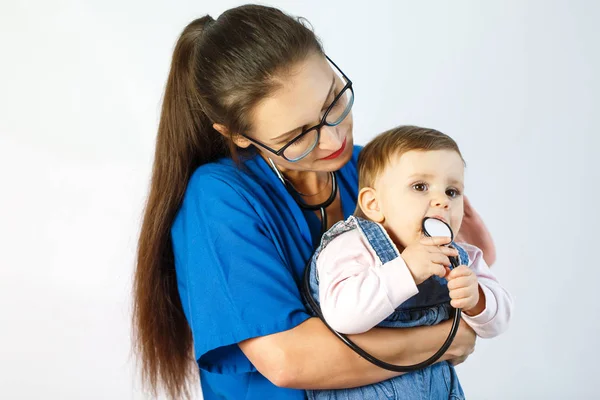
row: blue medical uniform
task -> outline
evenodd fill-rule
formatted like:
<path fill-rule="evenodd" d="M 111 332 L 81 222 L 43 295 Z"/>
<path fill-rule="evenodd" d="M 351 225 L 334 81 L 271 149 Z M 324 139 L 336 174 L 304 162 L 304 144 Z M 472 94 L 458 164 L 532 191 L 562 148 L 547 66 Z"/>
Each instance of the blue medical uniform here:
<path fill-rule="evenodd" d="M 191 177 L 183 201 L 171 231 L 178 287 L 183 308 L 193 334 L 195 355 L 199 368 L 203 393 L 205 400 L 222 399 L 270 400 L 287 399 L 305 399 L 305 391 L 277 387 L 260 374 L 240 350 L 237 343 L 250 338 L 267 335 L 291 329 L 310 317 L 304 307 L 299 289 L 304 268 L 320 240 L 320 221 L 314 212 L 301 209 L 264 159 L 258 155 L 245 158 L 238 166 L 229 157 L 199 167 Z M 360 147 L 355 146 L 352 159 L 337 174 L 344 219 L 353 214 L 356 205 L 358 181 L 356 165 Z"/>

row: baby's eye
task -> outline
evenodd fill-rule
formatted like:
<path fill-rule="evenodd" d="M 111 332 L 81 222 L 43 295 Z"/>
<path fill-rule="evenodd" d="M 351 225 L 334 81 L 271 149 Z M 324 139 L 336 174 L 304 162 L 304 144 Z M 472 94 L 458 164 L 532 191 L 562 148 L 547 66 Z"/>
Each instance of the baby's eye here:
<path fill-rule="evenodd" d="M 458 190 L 454 189 L 447 189 L 446 191 L 446 195 L 452 198 L 455 198 L 460 195 L 460 192 Z"/>
<path fill-rule="evenodd" d="M 424 183 L 417 183 L 413 185 L 413 189 L 420 192 L 427 190 L 427 185 Z"/>

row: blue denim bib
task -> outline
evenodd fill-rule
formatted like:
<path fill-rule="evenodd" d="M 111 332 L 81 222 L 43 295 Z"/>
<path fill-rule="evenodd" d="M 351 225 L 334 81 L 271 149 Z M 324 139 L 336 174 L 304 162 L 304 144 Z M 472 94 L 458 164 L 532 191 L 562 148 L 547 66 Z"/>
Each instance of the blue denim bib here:
<path fill-rule="evenodd" d="M 403 400 L 424 399 L 464 399 L 464 394 L 453 366 L 446 362 L 439 362 L 429 367 L 375 384 L 352 389 L 307 391 L 308 399 L 330 400 L 387 399 Z M 384 327 L 402 328 L 437 324 L 449 318 L 451 309 L 446 279 L 433 276 L 417 286 L 419 292 L 399 306 L 394 312 L 377 326 Z M 310 271 L 310 294 L 319 305 L 318 287 L 319 283 L 316 265 L 317 258 L 322 250 L 336 237 L 351 230 L 358 229 L 383 265 L 398 257 L 399 253 L 382 226 L 374 222 L 351 216 L 345 221 L 340 221 L 324 234 L 320 245 L 315 252 L 308 267 Z M 452 245 L 458 250 L 460 265 L 468 265 L 469 261 L 467 252 L 453 242 Z"/>

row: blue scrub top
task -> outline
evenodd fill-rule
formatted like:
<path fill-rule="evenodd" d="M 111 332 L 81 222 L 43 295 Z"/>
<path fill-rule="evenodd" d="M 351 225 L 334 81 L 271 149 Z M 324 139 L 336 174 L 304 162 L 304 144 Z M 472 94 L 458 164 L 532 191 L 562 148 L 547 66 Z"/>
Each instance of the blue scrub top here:
<path fill-rule="evenodd" d="M 171 230 L 178 287 L 183 308 L 193 334 L 195 354 L 199 367 L 204 399 L 243 399 L 252 400 L 305 399 L 304 390 L 278 388 L 260 374 L 236 344 L 250 338 L 267 335 L 291 329 L 310 317 L 303 305 L 299 289 L 304 268 L 320 239 L 320 221 L 314 212 L 301 209 L 264 159 L 258 155 L 245 159 L 239 167 L 229 157 L 199 167 L 191 177 L 183 201 Z M 337 173 L 341 203 L 345 219 L 353 214 L 356 205 L 358 182 L 356 163 L 360 147 L 355 145 L 352 159 Z"/>

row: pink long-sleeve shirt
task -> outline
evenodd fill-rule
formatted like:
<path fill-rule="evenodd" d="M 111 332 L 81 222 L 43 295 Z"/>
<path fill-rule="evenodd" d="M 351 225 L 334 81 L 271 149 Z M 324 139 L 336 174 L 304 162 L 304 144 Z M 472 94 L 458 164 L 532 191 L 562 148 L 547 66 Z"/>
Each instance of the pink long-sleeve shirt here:
<path fill-rule="evenodd" d="M 356 334 L 368 331 L 394 312 L 399 305 L 418 293 L 418 289 L 406 264 L 401 256 L 383 265 L 358 228 L 339 235 L 323 249 L 317 260 L 317 271 L 319 278 L 319 296 L 322 313 L 330 326 L 338 332 L 346 334 Z M 462 314 L 463 320 L 473 328 L 477 335 L 483 338 L 490 338 L 498 335 L 506 329 L 511 315 L 512 301 L 510 294 L 502 287 L 483 259 L 481 249 L 465 243 L 458 243 L 469 255 L 469 266 L 477 276 L 479 284 L 485 296 L 485 308 L 480 314 L 473 316 Z"/>

